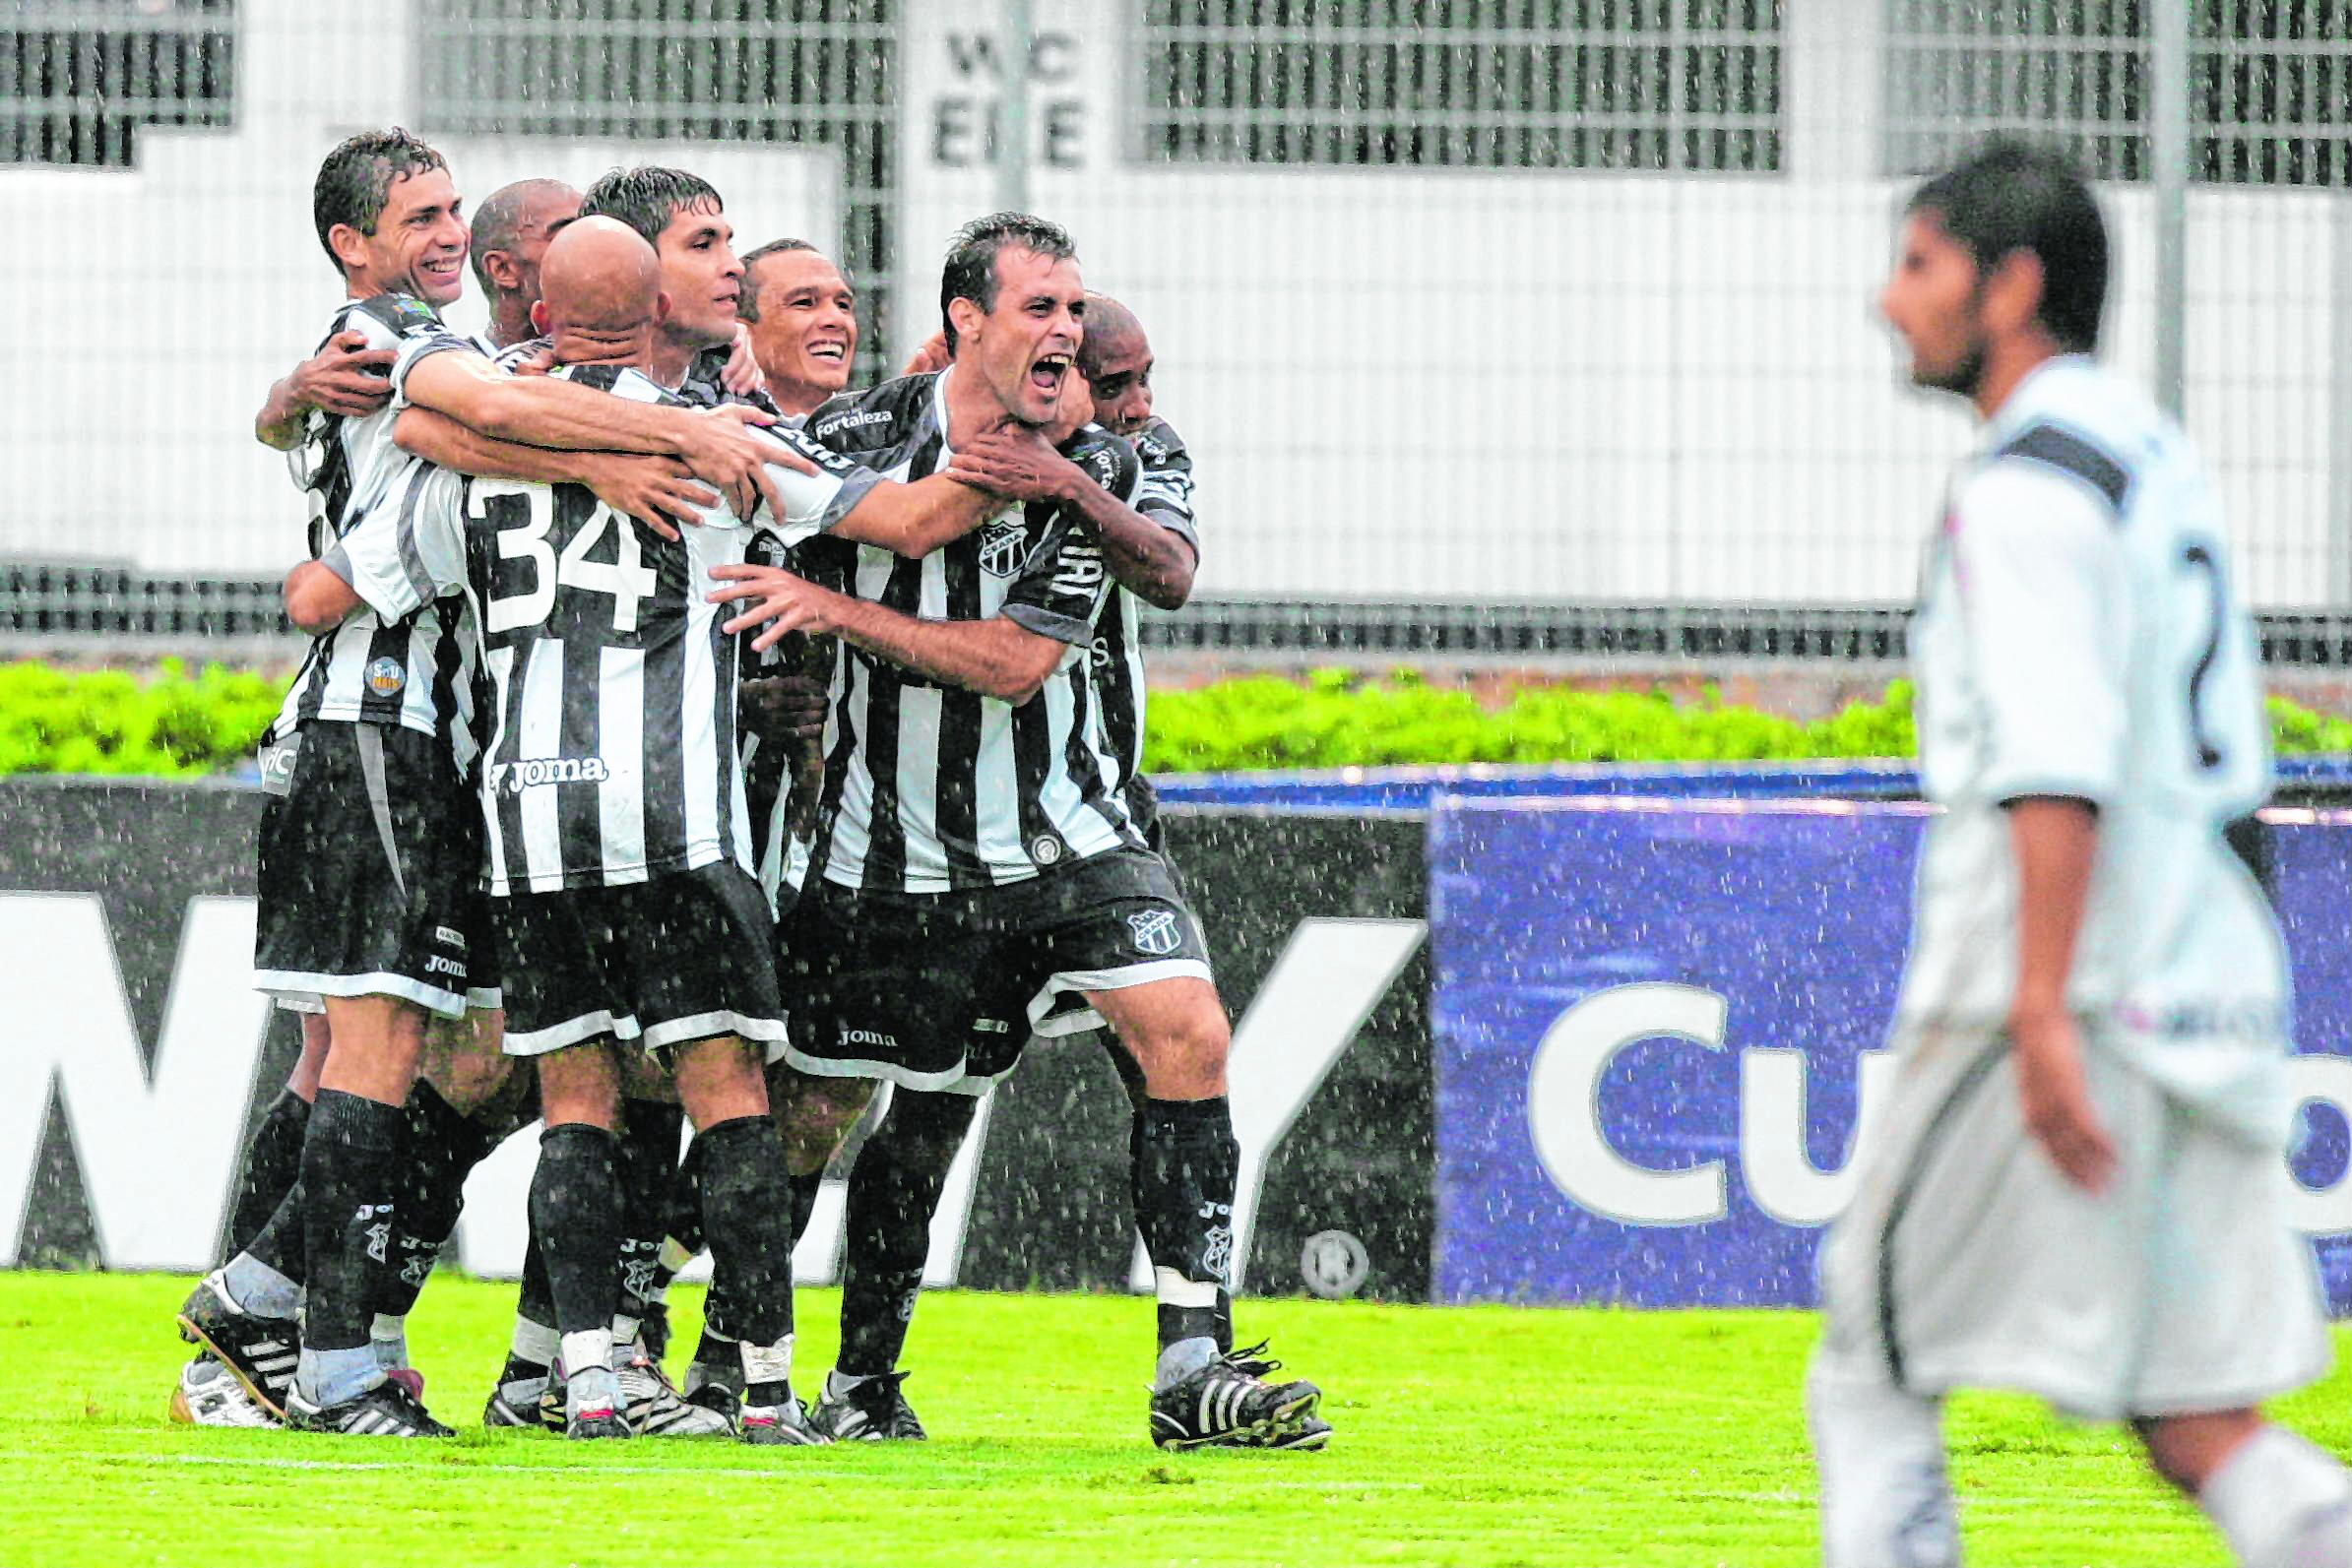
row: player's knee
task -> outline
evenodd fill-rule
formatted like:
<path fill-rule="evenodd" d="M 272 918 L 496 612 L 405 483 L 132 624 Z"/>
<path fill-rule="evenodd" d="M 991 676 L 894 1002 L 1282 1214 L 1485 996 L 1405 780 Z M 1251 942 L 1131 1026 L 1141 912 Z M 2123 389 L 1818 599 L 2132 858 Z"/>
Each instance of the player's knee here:
<path fill-rule="evenodd" d="M 461 1114 L 471 1116 L 494 1100 L 516 1075 L 517 1059 L 473 1047 L 471 1034 L 462 1047 L 429 1054 L 423 1077 L 450 1106 Z"/>
<path fill-rule="evenodd" d="M 1144 1059 L 1147 1094 L 1160 1098 L 1205 1098 L 1225 1094 L 1231 1043 L 1230 1029 L 1220 1009 L 1211 1006 L 1193 1010 L 1158 1034 Z"/>

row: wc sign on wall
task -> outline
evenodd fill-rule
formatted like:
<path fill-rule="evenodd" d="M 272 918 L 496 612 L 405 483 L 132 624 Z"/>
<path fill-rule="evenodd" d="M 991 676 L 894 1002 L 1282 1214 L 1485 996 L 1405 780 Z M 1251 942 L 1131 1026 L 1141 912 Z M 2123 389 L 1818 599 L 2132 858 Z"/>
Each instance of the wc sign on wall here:
<path fill-rule="evenodd" d="M 1447 805 L 1431 823 L 1431 889 L 1438 1162 L 1434 1300 L 1615 1301 L 1642 1305 L 1812 1305 L 1817 1238 L 1849 1195 L 1852 1139 L 1883 1104 L 1891 1061 L 1880 1048 L 1908 935 L 1912 864 L 1926 809 L 1918 806 L 1684 805 L 1652 800 Z M 2352 1314 L 2352 1170 L 2347 1167 L 2347 1115 L 2352 1115 L 2352 924 L 2340 894 L 2352 865 L 2352 826 L 2309 824 L 2273 828 L 2278 899 L 2290 939 L 2302 1045 L 2289 1074 L 2300 1104 L 2291 1220 L 2313 1239 L 2334 1312 Z"/>

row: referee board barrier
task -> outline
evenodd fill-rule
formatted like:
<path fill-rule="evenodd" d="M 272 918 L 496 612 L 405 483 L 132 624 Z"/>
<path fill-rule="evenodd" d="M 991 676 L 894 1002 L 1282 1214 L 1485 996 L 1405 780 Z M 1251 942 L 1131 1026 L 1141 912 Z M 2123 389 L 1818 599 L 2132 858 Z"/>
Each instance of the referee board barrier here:
<path fill-rule="evenodd" d="M 1906 926 L 1917 803 L 1817 799 L 1830 783 L 1903 792 L 1899 773 L 1752 769 L 1573 771 L 1541 795 L 1527 770 L 1487 781 L 1521 792 L 1462 796 L 1463 776 L 1378 778 L 1382 799 L 1302 795 L 1299 780 L 1269 780 L 1256 802 L 1230 780 L 1215 803 L 1186 803 L 1194 784 L 1167 781 L 1169 838 L 1204 922 L 1236 1028 L 1234 1096 L 1244 1163 L 1237 1223 L 1242 1289 L 1397 1299 L 1811 1304 L 1812 1245 L 1837 1204 L 1857 1103 L 1866 1114 Z M 214 1261 L 248 1122 L 276 1094 L 297 1033 L 250 989 L 251 864 L 262 796 L 240 783 L 0 779 L 0 958 L 17 1032 L 0 1060 L 0 1265 L 190 1270 Z M 992 1099 L 950 1183 L 926 1271 L 932 1284 L 995 1289 L 1133 1287 L 1137 1270 L 1126 1211 L 1125 1100 L 1098 1042 L 1044 1041 Z M 2312 1233 L 2333 1312 L 2352 1315 L 2352 1053 L 2351 814 L 2286 809 L 2270 828 L 2300 1004 L 2298 1220 Z M 517 1272 L 534 1138 L 524 1134 L 476 1173 L 457 1251 L 477 1274 Z M 841 1188 L 830 1183 L 797 1263 L 810 1284 L 837 1278 Z"/>

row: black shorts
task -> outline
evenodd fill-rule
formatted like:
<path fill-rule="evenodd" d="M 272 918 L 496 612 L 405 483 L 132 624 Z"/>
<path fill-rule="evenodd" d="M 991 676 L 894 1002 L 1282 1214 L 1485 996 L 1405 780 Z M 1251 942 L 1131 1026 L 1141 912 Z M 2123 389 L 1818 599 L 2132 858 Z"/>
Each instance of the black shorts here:
<path fill-rule="evenodd" d="M 785 1035 L 767 903 L 755 879 L 732 862 L 721 862 L 633 884 L 491 899 L 501 952 L 514 982 L 507 986 L 504 1048 L 510 1055 L 537 1055 L 605 1036 L 640 1044 L 650 1052 L 721 1035 L 736 1035 L 780 1052 Z"/>
<path fill-rule="evenodd" d="M 1175 977 L 1213 978 L 1201 930 L 1159 855 L 1119 847 L 1008 886 L 937 895 L 864 891 L 823 882 L 807 889 L 781 927 L 783 979 L 794 1030 L 787 1060 L 814 1075 L 885 1078 L 913 1089 L 980 1094 L 1012 1071 L 1032 1032 L 1068 1033 L 1101 1025 L 1091 1007 L 1074 1017 L 1053 1011 L 1062 993 L 1113 990 Z"/>
<path fill-rule="evenodd" d="M 478 799 L 434 738 L 401 726 L 320 721 L 302 727 L 289 771 L 272 770 L 287 786 L 266 803 L 260 828 L 255 985 L 291 1008 L 315 1011 L 322 997 L 397 996 L 448 1017 L 500 1005 L 499 975 L 482 888 L 482 832 Z"/>

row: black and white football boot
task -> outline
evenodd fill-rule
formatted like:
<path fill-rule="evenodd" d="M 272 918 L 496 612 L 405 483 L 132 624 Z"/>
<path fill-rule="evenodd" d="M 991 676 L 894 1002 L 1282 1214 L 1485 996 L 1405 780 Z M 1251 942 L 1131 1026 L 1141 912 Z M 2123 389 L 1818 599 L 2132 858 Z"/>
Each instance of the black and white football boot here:
<path fill-rule="evenodd" d="M 739 1408 L 737 1435 L 739 1441 L 757 1446 L 811 1446 L 828 1444 L 832 1439 L 812 1425 L 798 1400 L 789 1399 L 778 1406 L 757 1406 L 746 1403 Z"/>
<path fill-rule="evenodd" d="M 731 1409 L 718 1410 L 683 1399 L 646 1345 L 641 1340 L 615 1348 L 612 1364 L 627 1420 L 639 1436 L 673 1438 L 721 1438 L 734 1436 L 735 1428 Z"/>
<path fill-rule="evenodd" d="M 1245 1351 L 1217 1356 L 1184 1378 L 1153 1392 L 1150 1404 L 1150 1430 L 1156 1447 L 1185 1450 L 1248 1439 L 1246 1446 L 1272 1446 L 1266 1440 L 1313 1415 L 1321 1395 L 1315 1384 L 1302 1380 L 1270 1384 L 1248 1368 L 1262 1366 L 1271 1371 L 1276 1364 Z"/>
<path fill-rule="evenodd" d="M 182 1369 L 167 1407 L 169 1418 L 175 1422 L 212 1427 L 258 1429 L 275 1429 L 284 1423 L 262 1408 L 223 1363 L 207 1351 L 191 1359 Z"/>
<path fill-rule="evenodd" d="M 299 1328 L 295 1319 L 255 1316 L 240 1309 L 229 1294 L 219 1270 L 200 1283 L 185 1301 L 176 1319 L 182 1339 L 211 1352 L 262 1410 L 277 1421 L 286 1418 L 286 1399 L 299 1359 Z"/>
<path fill-rule="evenodd" d="M 809 1412 L 810 1423 L 833 1441 L 925 1441 L 927 1435 L 904 1395 L 905 1370 L 860 1378 L 845 1391 L 835 1392 L 834 1374 L 828 1374 L 825 1395 Z"/>
<path fill-rule="evenodd" d="M 431 1417 L 407 1381 L 388 1377 L 356 1398 L 326 1408 L 310 1405 L 290 1384 L 286 1391 L 287 1425 L 295 1430 L 346 1435 L 400 1438 L 438 1438 L 455 1436 L 454 1430 Z"/>

